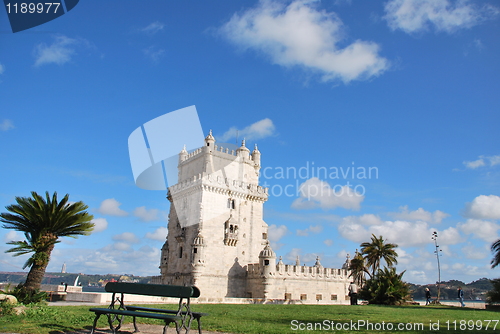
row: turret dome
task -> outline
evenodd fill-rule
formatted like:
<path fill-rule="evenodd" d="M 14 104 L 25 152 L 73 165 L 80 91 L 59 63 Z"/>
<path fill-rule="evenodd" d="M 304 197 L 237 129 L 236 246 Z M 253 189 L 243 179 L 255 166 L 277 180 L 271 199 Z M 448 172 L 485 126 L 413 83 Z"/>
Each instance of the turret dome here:
<path fill-rule="evenodd" d="M 260 258 L 276 258 L 276 254 L 275 253 L 272 249 L 270 245 L 269 240 L 266 245 L 262 251 L 260 252 L 259 257 Z"/>

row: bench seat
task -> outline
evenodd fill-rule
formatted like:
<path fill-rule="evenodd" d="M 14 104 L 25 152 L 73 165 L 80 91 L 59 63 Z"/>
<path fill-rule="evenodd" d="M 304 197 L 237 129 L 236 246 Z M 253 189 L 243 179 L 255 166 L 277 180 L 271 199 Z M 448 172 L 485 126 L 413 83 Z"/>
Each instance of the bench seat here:
<path fill-rule="evenodd" d="M 138 312 L 127 309 L 127 310 L 118 309 L 100 308 L 92 308 L 88 310 L 97 314 L 114 314 L 127 316 L 140 317 L 151 318 L 165 320 L 171 320 L 170 322 L 181 319 L 181 317 L 173 315 L 156 313 Z"/>
<path fill-rule="evenodd" d="M 106 308 L 91 308 L 88 310 L 96 314 L 91 333 L 93 334 L 96 328 L 97 322 L 101 315 L 106 315 L 113 334 L 117 332 L 121 327 L 124 315 L 133 317 L 133 321 L 135 332 L 139 332 L 136 321 L 136 317 L 149 318 L 162 320 L 166 323 L 162 332 L 166 334 L 169 324 L 175 322 L 175 328 L 178 334 L 182 332 L 189 333 L 192 320 L 196 318 L 198 325 L 198 333 L 202 334 L 201 325 L 201 317 L 208 314 L 197 312 L 192 312 L 190 308 L 190 298 L 198 298 L 201 292 L 196 287 L 134 283 L 114 282 L 108 282 L 105 287 L 106 291 L 112 293 L 111 304 Z M 179 299 L 179 307 L 177 311 L 171 310 L 125 305 L 124 298 L 127 294 L 177 298 Z M 116 327 L 112 324 L 118 320 L 118 324 Z"/>
<path fill-rule="evenodd" d="M 136 311 L 143 311 L 154 312 L 170 314 L 177 314 L 178 312 L 179 311 L 164 309 L 153 308 L 134 306 L 127 306 L 127 310 Z M 196 319 L 198 326 L 198 330 L 199 334 L 202 334 L 201 325 L 201 317 L 209 315 L 208 313 L 195 312 L 191 312 L 192 315 L 194 319 Z M 188 313 L 184 312 L 181 312 L 182 315 L 186 315 Z M 134 317 L 134 321 L 135 323 L 135 319 Z"/>

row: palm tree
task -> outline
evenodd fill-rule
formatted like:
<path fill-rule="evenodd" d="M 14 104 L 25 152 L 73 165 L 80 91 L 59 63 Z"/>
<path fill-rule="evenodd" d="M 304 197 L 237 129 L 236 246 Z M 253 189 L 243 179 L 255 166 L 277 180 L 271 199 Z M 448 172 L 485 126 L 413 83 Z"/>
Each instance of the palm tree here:
<path fill-rule="evenodd" d="M 385 267 L 382 269 L 378 270 L 376 275 L 366 283 L 365 287 L 360 292 L 360 297 L 370 303 L 368 304 L 378 304 L 397 305 L 402 303 L 408 299 L 410 294 L 409 286 L 402 279 L 403 274 L 404 276 L 405 270 L 398 275 L 394 267 Z"/>
<path fill-rule="evenodd" d="M 357 284 L 360 288 L 364 285 L 365 279 L 365 274 L 367 274 L 371 276 L 365 263 L 365 260 L 361 254 L 356 250 L 355 256 L 353 258 L 350 262 L 349 268 L 347 269 L 351 271 L 351 272 L 349 277 L 353 277 L 353 279 Z"/>
<path fill-rule="evenodd" d="M 16 246 L 6 251 L 16 256 L 33 253 L 22 268 L 31 267 L 23 287 L 27 290 L 35 291 L 39 289 L 49 262 L 51 253 L 56 243 L 60 242 L 58 237 L 75 237 L 79 235 L 89 235 L 95 225 L 91 222 L 93 216 L 84 211 L 89 207 L 82 202 L 70 203 L 68 193 L 59 203 L 56 191 L 51 198 L 47 191 L 45 199 L 35 192 L 31 192 L 32 197 L 15 197 L 17 204 L 10 205 L 5 208 L 10 212 L 0 213 L 0 221 L 4 223 L 2 227 L 24 232 L 26 241 L 12 241 L 7 243 Z"/>
<path fill-rule="evenodd" d="M 365 257 L 368 267 L 372 267 L 372 273 L 371 277 L 374 277 L 377 271 L 380 267 L 381 260 L 384 260 L 389 267 L 391 267 L 395 264 L 397 264 L 397 254 L 394 249 L 398 247 L 398 245 L 390 243 L 385 243 L 385 242 L 382 236 L 377 237 L 372 233 L 371 242 L 365 242 L 361 244 L 361 252 Z"/>
<path fill-rule="evenodd" d="M 498 240 L 492 244 L 491 249 L 494 254 L 494 256 L 492 260 L 491 261 L 492 269 L 499 265 L 500 263 L 500 239 Z"/>

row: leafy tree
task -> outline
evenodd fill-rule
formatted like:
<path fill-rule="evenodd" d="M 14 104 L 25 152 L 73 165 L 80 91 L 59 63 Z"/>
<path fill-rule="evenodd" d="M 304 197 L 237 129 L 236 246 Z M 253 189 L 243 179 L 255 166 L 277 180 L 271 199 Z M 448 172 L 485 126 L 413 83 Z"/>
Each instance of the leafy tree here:
<path fill-rule="evenodd" d="M 365 259 L 363 257 L 360 253 L 356 251 L 354 258 L 350 261 L 350 264 L 348 270 L 352 271 L 351 272 L 350 275 L 357 284 L 357 285 L 361 287 L 364 285 L 365 281 L 365 274 L 371 275 L 369 272 L 367 267 L 365 263 Z"/>
<path fill-rule="evenodd" d="M 500 303 L 500 278 L 495 279 L 491 280 L 491 282 L 493 285 L 493 289 L 488 292 L 487 291 L 486 297 L 487 297 L 486 301 L 491 304 L 494 303 Z"/>
<path fill-rule="evenodd" d="M 361 252 L 365 257 L 368 267 L 372 267 L 372 273 L 371 277 L 374 277 L 377 271 L 380 267 L 381 260 L 384 260 L 386 262 L 387 266 L 391 267 L 395 264 L 397 264 L 397 254 L 394 249 L 398 247 L 398 245 L 390 243 L 386 243 L 382 236 L 377 237 L 372 233 L 371 242 L 365 242 L 361 244 Z"/>
<path fill-rule="evenodd" d="M 24 232 L 26 240 L 22 241 L 12 241 L 7 243 L 14 246 L 5 252 L 12 253 L 16 256 L 33 253 L 31 257 L 25 262 L 24 268 L 31 267 L 23 287 L 33 293 L 39 289 L 49 262 L 51 253 L 56 243 L 60 242 L 58 237 L 75 237 L 79 235 L 89 235 L 95 226 L 91 221 L 94 217 L 85 211 L 88 207 L 82 202 L 70 203 L 68 194 L 59 202 L 55 191 L 51 198 L 47 191 L 44 198 L 35 192 L 31 192 L 32 197 L 15 197 L 17 204 L 10 205 L 5 208 L 10 212 L 0 213 L 0 220 L 5 228 Z"/>
<path fill-rule="evenodd" d="M 402 277 L 406 271 L 404 271 L 397 275 L 395 267 L 385 267 L 381 270 L 379 269 L 374 277 L 367 281 L 365 285 L 360 292 L 360 298 L 366 300 L 371 304 L 399 305 L 410 299 L 410 290 L 409 285 L 402 280 Z"/>
<path fill-rule="evenodd" d="M 500 239 L 498 240 L 492 244 L 491 249 L 494 255 L 493 259 L 491 261 L 492 269 L 499 265 L 500 263 Z"/>

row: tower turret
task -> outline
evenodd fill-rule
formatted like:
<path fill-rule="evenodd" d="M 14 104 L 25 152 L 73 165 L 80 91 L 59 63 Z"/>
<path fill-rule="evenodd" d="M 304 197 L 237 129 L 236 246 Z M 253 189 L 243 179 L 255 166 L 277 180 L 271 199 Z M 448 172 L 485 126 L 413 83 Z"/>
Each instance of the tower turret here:
<path fill-rule="evenodd" d="M 272 249 L 270 245 L 269 241 L 267 241 L 266 245 L 259 255 L 259 262 L 261 270 L 261 272 L 264 276 L 268 276 L 273 273 L 275 272 L 276 264 L 276 255 L 274 251 Z"/>
<path fill-rule="evenodd" d="M 245 139 L 242 140 L 242 145 L 236 150 L 237 156 L 242 156 L 244 159 L 249 157 L 250 151 L 245 145 Z"/>
<path fill-rule="evenodd" d="M 342 267 L 342 269 L 348 270 L 350 266 L 351 262 L 350 259 L 350 255 L 351 254 L 347 253 L 346 258 L 346 260 Z M 357 250 L 356 251 L 357 253 Z"/>
<path fill-rule="evenodd" d="M 254 161 L 255 167 L 256 172 L 258 173 L 260 169 L 261 159 L 261 154 L 258 148 L 256 143 L 254 149 L 252 152 L 252 160 Z"/>
<path fill-rule="evenodd" d="M 204 239 L 201 234 L 199 234 L 194 238 L 192 246 L 192 264 L 193 266 L 197 266 L 204 265 L 204 248 L 205 246 Z"/>
<path fill-rule="evenodd" d="M 212 130 L 210 130 L 209 133 L 205 139 L 205 146 L 207 150 L 211 152 L 214 150 L 215 142 L 216 141 L 212 134 Z"/>
<path fill-rule="evenodd" d="M 186 146 L 184 145 L 183 149 L 180 151 L 179 156 L 179 163 L 180 163 L 185 160 L 186 160 L 187 156 L 188 156 L 188 152 L 186 150 Z"/>

